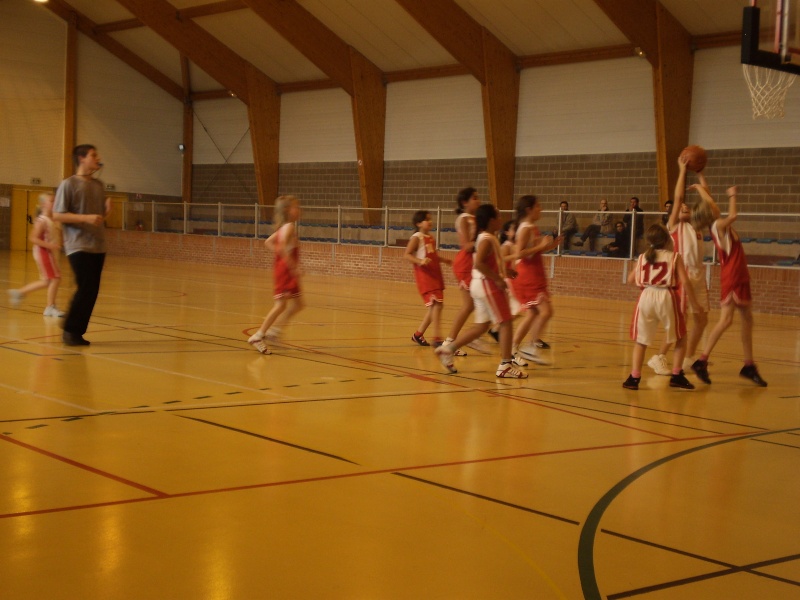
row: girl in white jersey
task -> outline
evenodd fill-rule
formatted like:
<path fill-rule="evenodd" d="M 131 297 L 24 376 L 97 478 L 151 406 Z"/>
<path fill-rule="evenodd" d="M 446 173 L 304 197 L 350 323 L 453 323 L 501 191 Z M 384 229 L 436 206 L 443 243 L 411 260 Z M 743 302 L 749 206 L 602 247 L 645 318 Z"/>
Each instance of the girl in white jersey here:
<path fill-rule="evenodd" d="M 668 232 L 661 224 L 653 224 L 648 228 L 646 236 L 649 247 L 638 259 L 636 266 L 629 275 L 628 282 L 635 283 L 642 291 L 635 310 L 631 326 L 631 338 L 636 342 L 633 352 L 631 373 L 622 386 L 627 389 L 637 390 L 641 377 L 641 370 L 645 352 L 659 324 L 664 327 L 667 343 L 675 342 L 675 349 L 670 387 L 694 389 L 693 385 L 687 380 L 682 369 L 685 346 L 686 327 L 677 292 L 678 283 L 685 288 L 691 304 L 696 307 L 696 301 L 680 256 L 672 250 L 672 241 Z"/>
<path fill-rule="evenodd" d="M 499 324 L 499 334 L 502 359 L 496 371 L 496 378 L 527 378 L 527 374 L 518 370 L 514 366 L 511 352 L 512 324 L 512 317 L 506 292 L 506 268 L 501 254 L 500 245 L 495 233 L 499 227 L 499 213 L 494 206 L 487 204 L 479 207 L 476 213 L 477 237 L 475 241 L 475 254 L 470 287 L 471 295 L 475 308 L 475 325 L 467 331 L 462 333 L 451 343 L 437 347 L 435 351 L 443 366 L 452 373 L 456 373 L 453 358 L 457 349 L 473 341 L 488 330 L 492 322 Z"/>
<path fill-rule="evenodd" d="M 684 368 L 689 368 L 695 359 L 694 355 L 708 322 L 708 315 L 710 308 L 708 291 L 704 275 L 702 235 L 691 225 L 691 209 L 685 202 L 685 189 L 687 162 L 684 158 L 678 157 L 679 174 L 674 193 L 674 202 L 666 225 L 673 241 L 674 251 L 681 255 L 688 277 L 689 282 L 698 303 L 697 311 L 690 305 L 684 288 L 680 289 L 681 306 L 684 312 L 692 314 L 693 320 L 692 328 L 688 331 Z M 659 375 L 671 375 L 671 370 L 665 357 L 670 345 L 665 340 L 659 352 L 646 363 Z M 702 186 L 707 187 L 703 173 L 697 173 Z"/>

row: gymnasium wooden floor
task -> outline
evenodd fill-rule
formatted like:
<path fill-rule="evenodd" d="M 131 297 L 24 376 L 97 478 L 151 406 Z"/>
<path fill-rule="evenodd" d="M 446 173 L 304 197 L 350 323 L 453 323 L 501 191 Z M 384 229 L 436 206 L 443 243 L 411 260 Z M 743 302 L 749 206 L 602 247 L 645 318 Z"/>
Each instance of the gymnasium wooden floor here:
<path fill-rule="evenodd" d="M 245 341 L 272 303 L 270 274 L 255 270 L 110 257 L 85 349 L 64 348 L 56 320 L 43 318 L 44 292 L 34 293 L 16 310 L 0 297 L 0 468 L 0 591 L 2 599 L 325 599 L 442 598 L 517 599 L 641 598 L 648 600 L 713 598 L 800 599 L 800 342 L 797 318 L 756 315 L 755 347 L 766 390 L 741 379 L 738 319 L 712 355 L 711 384 L 690 392 L 669 390 L 668 379 L 646 372 L 640 392 L 622 390 L 632 351 L 627 335 L 632 304 L 559 297 L 549 335 L 553 366 L 529 368 L 529 380 L 495 380 L 496 355 L 458 358 L 459 374 L 446 375 L 431 351 L 409 340 L 423 311 L 413 284 L 308 276 L 305 281 L 307 308 L 286 331 L 284 347 L 261 357 Z M 0 283 L 15 288 L 35 277 L 35 266 L 27 254 L 1 252 Z M 61 304 L 72 296 L 67 260 Z M 455 310 L 455 293 L 448 291 L 445 325 Z"/>

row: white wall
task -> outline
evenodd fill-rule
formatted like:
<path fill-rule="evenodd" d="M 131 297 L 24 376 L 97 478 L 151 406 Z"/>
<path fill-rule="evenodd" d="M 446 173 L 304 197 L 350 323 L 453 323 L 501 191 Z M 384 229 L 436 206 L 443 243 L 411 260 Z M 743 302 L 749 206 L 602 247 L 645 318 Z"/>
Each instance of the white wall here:
<path fill-rule="evenodd" d="M 55 186 L 60 182 L 62 173 L 64 106 L 64 49 L 66 38 L 66 25 L 58 18 L 46 15 L 42 8 L 31 2 L 12 2 L 0 1 L 0 182 L 8 183 L 29 184 L 32 177 L 39 178 L 44 186 Z"/>
<path fill-rule="evenodd" d="M 795 147 L 800 145 L 800 84 L 796 83 L 789 89 L 785 105 L 785 115 L 784 119 L 766 120 L 752 118 L 752 105 L 749 92 L 743 76 L 739 48 L 732 47 L 705 50 L 696 53 L 690 136 L 690 141 L 710 149 L 776 147 Z"/>
<path fill-rule="evenodd" d="M 99 177 L 107 184 L 113 183 L 117 190 L 180 196 L 182 159 L 178 146 L 182 139 L 182 103 L 168 94 L 86 37 L 81 35 L 78 43 L 77 142 L 94 144 L 106 165 Z"/>
<path fill-rule="evenodd" d="M 634 152 L 649 152 L 655 150 L 655 123 L 653 113 L 652 84 L 652 69 L 647 61 L 639 58 L 629 58 L 594 62 L 528 69 L 521 72 L 517 151 L 517 156 L 529 156 Z"/>

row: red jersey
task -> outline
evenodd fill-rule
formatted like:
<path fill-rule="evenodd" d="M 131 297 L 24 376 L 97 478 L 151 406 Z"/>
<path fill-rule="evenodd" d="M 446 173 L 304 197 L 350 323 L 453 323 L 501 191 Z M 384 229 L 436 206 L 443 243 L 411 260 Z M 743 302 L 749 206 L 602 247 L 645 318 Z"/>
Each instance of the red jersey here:
<path fill-rule="evenodd" d="M 444 289 L 444 282 L 439 259 L 436 249 L 435 239 L 430 235 L 418 231 L 412 236 L 418 239 L 417 251 L 414 256 L 419 259 L 430 259 L 429 263 L 425 265 L 414 265 L 414 273 L 417 286 L 419 293 L 424 296 L 433 291 Z"/>
<path fill-rule="evenodd" d="M 528 304 L 538 300 L 540 294 L 547 292 L 548 286 L 541 252 L 520 258 L 515 266 L 518 274 L 516 279 L 512 280 L 514 293 L 522 304 Z M 518 227 L 516 235 L 519 240 L 520 233 L 527 229 L 531 229 L 526 248 L 530 248 L 535 245 L 541 236 L 539 229 L 531 223 L 523 222 Z"/>
<path fill-rule="evenodd" d="M 459 284 L 462 289 L 469 289 L 473 262 L 473 256 L 472 252 L 462 248 L 457 254 L 452 265 L 454 275 Z M 456 231 L 460 231 L 460 229 L 466 225 L 468 237 L 469 240 L 474 239 L 476 228 L 474 216 L 468 213 L 460 213 L 456 219 L 455 224 Z"/>
<path fill-rule="evenodd" d="M 274 245 L 275 250 L 274 269 L 274 298 L 289 296 L 295 297 L 300 295 L 299 281 L 286 262 L 285 255 L 289 254 L 296 270 L 299 266 L 299 247 L 294 223 L 286 223 L 275 232 Z"/>
<path fill-rule="evenodd" d="M 749 273 L 745 254 L 740 240 L 733 228 L 729 227 L 725 235 L 720 237 L 716 222 L 711 227 L 711 237 L 718 251 L 721 269 L 720 274 L 721 300 L 723 305 L 733 299 L 737 304 L 744 304 L 749 303 L 751 299 L 749 281 Z"/>

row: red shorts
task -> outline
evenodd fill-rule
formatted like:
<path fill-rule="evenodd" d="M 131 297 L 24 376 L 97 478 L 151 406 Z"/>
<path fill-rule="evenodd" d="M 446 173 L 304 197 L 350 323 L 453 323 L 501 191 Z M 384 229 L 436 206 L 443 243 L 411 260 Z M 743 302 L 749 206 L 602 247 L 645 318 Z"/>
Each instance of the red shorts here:
<path fill-rule="evenodd" d="M 443 290 L 432 290 L 422 293 L 421 293 L 425 306 L 430 307 L 436 302 L 443 303 Z"/>
<path fill-rule="evenodd" d="M 729 305 L 732 301 L 735 306 L 747 306 L 751 304 L 752 299 L 749 280 L 729 287 L 723 290 L 721 294 L 721 305 Z"/>

